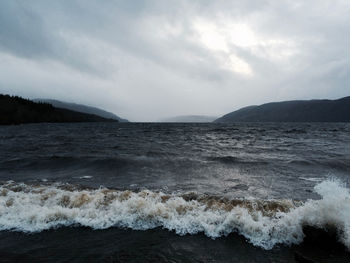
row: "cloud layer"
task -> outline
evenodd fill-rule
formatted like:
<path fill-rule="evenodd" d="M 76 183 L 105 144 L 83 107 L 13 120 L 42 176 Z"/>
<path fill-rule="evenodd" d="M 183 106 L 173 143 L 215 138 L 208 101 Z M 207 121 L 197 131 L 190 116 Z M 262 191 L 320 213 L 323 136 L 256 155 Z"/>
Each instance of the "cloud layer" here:
<path fill-rule="evenodd" d="M 153 121 L 171 116 L 188 114 L 221 115 L 243 106 L 278 100 L 322 98 L 335 98 L 350 95 L 350 2 L 346 0 L 274 1 L 270 0 L 230 1 L 171 0 L 115 1 L 80 0 L 44 1 L 6 0 L 0 2 L 0 92 L 20 95 L 31 98 L 53 98 L 101 107 L 134 121 Z"/>

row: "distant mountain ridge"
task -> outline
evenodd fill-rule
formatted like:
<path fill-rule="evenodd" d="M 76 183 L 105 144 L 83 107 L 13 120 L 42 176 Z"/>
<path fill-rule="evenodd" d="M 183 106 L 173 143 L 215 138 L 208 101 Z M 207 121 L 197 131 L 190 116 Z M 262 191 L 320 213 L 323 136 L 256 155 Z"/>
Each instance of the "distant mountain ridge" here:
<path fill-rule="evenodd" d="M 183 116 L 179 116 L 163 119 L 162 118 L 161 122 L 170 122 L 195 123 L 203 123 L 212 122 L 218 117 L 199 115 L 185 115 Z"/>
<path fill-rule="evenodd" d="M 51 99 L 35 99 L 32 101 L 38 102 L 42 102 L 52 104 L 54 107 L 66 109 L 75 111 L 90 114 L 92 114 L 105 118 L 118 120 L 120 122 L 128 122 L 128 120 L 121 118 L 113 113 L 103 110 L 99 108 L 85 105 L 81 104 L 64 102 L 62 101 Z"/>
<path fill-rule="evenodd" d="M 350 122 L 350 96 L 335 100 L 301 100 L 277 102 L 268 103 L 257 106 L 248 106 L 227 114 L 215 120 L 215 122 L 223 123 L 238 122 Z"/>
<path fill-rule="evenodd" d="M 79 112 L 61 108 L 55 108 L 52 104 L 40 102 L 36 102 L 16 96 L 4 95 L 0 94 L 0 125 L 7 125 L 29 123 L 40 123 L 45 122 L 49 123 L 64 122 L 119 122 L 118 120 L 106 118 L 101 117 L 96 115 Z"/>

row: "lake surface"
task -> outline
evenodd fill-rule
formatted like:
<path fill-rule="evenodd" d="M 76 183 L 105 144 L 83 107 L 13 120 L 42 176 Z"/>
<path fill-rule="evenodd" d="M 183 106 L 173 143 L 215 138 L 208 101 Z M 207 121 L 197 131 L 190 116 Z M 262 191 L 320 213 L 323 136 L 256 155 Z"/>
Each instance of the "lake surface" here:
<path fill-rule="evenodd" d="M 201 124 L 111 123 L 35 124 L 0 127 L 0 253 L 5 256 L 0 261 L 8 262 L 22 260 L 38 262 L 54 258 L 59 262 L 75 261 L 146 262 L 295 262 L 294 248 L 304 240 L 303 227 L 307 225 L 320 228 L 331 226 L 339 233 L 338 238 L 345 247 L 350 248 L 350 196 L 348 187 L 350 180 L 350 124 L 338 123 L 273 123 Z M 347 254 L 339 254 L 335 262 L 348 261 Z"/>

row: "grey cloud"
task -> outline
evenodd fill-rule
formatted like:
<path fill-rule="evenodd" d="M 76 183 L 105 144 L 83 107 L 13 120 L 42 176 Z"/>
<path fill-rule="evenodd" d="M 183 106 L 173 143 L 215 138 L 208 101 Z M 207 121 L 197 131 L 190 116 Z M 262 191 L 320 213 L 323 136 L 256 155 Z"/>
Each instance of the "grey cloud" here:
<path fill-rule="evenodd" d="M 47 35 L 42 19 L 31 10 L 24 7 L 16 1 L 2 1 L 0 11 L 0 46 L 3 50 L 22 56 L 31 57 L 42 56 L 50 52 L 50 41 Z"/>
<path fill-rule="evenodd" d="M 155 120 L 173 115 L 198 114 L 219 115 L 248 104 L 257 104 L 275 100 L 314 98 L 333 98 L 349 95 L 350 90 L 348 86 L 350 59 L 345 55 L 350 53 L 350 39 L 348 35 L 350 20 L 350 5 L 345 1 L 275 1 L 271 0 L 231 1 L 188 1 L 184 0 L 172 1 L 151 0 L 135 1 L 109 0 L 105 1 L 89 0 L 36 1 L 6 0 L 0 2 L 0 59 L 8 62 L 0 62 L 0 90 L 38 97 L 41 93 L 48 97 L 86 103 L 106 108 L 133 120 Z M 215 50 L 220 37 L 231 38 L 230 23 L 247 25 L 261 42 L 242 36 L 253 42 L 245 46 L 227 40 L 224 50 Z M 209 28 L 204 40 L 200 40 L 200 34 L 194 26 L 197 18 L 215 25 L 214 29 Z M 237 67 L 243 67 L 250 75 L 237 71 Z"/>

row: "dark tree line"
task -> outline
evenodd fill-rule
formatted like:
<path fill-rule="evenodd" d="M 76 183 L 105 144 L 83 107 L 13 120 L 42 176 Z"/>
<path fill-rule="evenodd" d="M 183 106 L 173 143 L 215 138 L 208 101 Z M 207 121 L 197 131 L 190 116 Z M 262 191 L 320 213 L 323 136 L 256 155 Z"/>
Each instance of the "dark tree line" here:
<path fill-rule="evenodd" d="M 34 102 L 30 100 L 21 98 L 17 96 L 3 95 L 0 94 L 0 124 L 5 125 L 14 124 L 29 123 L 52 122 L 116 122 L 116 120 L 108 119 L 98 116 L 91 114 L 82 113 L 65 109 L 57 108 L 53 107 L 51 104 L 39 102 Z"/>

